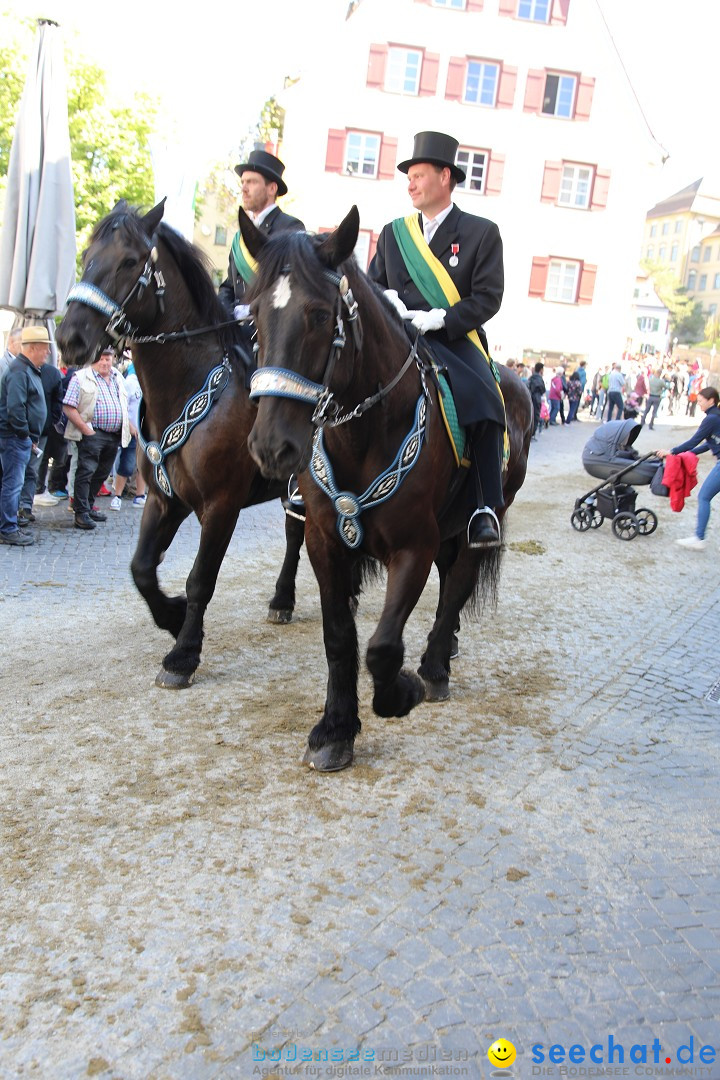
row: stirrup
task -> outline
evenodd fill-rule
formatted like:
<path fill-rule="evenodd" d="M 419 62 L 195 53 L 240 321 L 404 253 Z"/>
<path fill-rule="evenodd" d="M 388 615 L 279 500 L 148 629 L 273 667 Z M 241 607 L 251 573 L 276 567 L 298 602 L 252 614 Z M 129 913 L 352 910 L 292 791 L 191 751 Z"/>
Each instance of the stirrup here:
<path fill-rule="evenodd" d="M 305 522 L 306 518 L 305 504 L 297 485 L 297 478 L 293 473 L 288 480 L 288 494 L 286 499 L 280 500 L 286 515 L 300 521 Z"/>
<path fill-rule="evenodd" d="M 488 506 L 475 509 L 469 520 L 467 528 L 467 540 L 469 549 L 479 549 L 492 548 L 501 546 L 500 523 L 493 509 Z M 489 515 L 494 522 L 497 530 L 497 535 L 487 539 L 471 542 L 470 537 L 470 528 L 475 517 L 484 514 Z"/>

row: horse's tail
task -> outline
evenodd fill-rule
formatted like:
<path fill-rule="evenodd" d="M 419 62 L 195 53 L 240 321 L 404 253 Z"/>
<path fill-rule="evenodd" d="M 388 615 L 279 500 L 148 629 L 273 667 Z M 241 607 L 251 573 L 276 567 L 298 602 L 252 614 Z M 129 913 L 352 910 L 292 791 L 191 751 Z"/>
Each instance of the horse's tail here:
<path fill-rule="evenodd" d="M 500 520 L 500 532 L 501 546 L 478 550 L 476 558 L 476 563 L 478 571 L 474 589 L 464 609 L 465 614 L 475 617 L 481 616 L 487 607 L 495 608 L 497 604 L 500 573 L 503 548 L 502 542 L 504 537 L 504 520 Z"/>

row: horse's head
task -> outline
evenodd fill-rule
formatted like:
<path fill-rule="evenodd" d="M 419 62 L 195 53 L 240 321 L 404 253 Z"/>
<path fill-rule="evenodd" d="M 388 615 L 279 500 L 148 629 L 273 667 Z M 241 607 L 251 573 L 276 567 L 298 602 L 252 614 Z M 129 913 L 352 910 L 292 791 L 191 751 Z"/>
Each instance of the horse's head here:
<path fill-rule="evenodd" d="M 95 228 L 83 257 L 84 271 L 80 282 L 72 289 L 68 299 L 68 309 L 56 337 L 67 363 L 82 365 L 93 361 L 102 346 L 121 337 L 127 319 L 139 328 L 148 325 L 162 303 L 162 291 L 158 301 L 158 281 L 152 281 L 154 264 L 157 257 L 154 237 L 164 214 L 164 199 L 144 216 L 134 210 L 122 199 Z"/>
<path fill-rule="evenodd" d="M 352 255 L 358 237 L 359 215 L 354 206 L 338 228 L 328 236 L 311 236 L 303 232 L 284 232 L 270 238 L 263 236 L 240 209 L 240 228 L 245 244 L 259 265 L 249 299 L 257 330 L 258 371 L 253 378 L 250 397 L 259 401 L 258 416 L 248 441 L 251 454 L 265 476 L 281 478 L 305 468 L 310 458 L 313 423 L 329 392 L 339 401 L 352 380 L 354 353 L 361 348 L 361 329 L 350 283 L 357 284 L 359 273 Z"/>

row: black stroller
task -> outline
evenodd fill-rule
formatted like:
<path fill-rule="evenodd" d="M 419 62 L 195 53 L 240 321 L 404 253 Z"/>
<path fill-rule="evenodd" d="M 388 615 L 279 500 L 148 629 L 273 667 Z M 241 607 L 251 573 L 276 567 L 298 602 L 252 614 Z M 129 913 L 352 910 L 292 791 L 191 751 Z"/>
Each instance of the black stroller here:
<path fill-rule="evenodd" d="M 571 519 L 572 527 L 581 532 L 600 527 L 606 518 L 611 519 L 613 532 L 619 539 L 630 541 L 637 535 L 648 536 L 656 530 L 658 523 L 657 515 L 647 507 L 636 508 L 637 493 L 632 485 L 648 485 L 662 476 L 662 461 L 652 453 L 642 457 L 631 447 L 641 431 L 641 425 L 633 419 L 611 421 L 600 425 L 583 450 L 582 460 L 586 473 L 604 482 L 576 500 Z"/>

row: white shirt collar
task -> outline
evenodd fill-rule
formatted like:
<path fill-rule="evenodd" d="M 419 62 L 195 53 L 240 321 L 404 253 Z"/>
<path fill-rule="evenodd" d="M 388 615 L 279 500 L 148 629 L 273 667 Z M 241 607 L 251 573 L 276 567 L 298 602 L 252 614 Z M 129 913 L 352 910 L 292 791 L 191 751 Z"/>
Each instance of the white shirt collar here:
<path fill-rule="evenodd" d="M 423 230 L 424 232 L 430 220 L 434 220 L 436 223 L 436 230 L 450 213 L 454 204 L 451 202 L 447 207 L 442 210 L 432 218 L 427 217 L 423 211 L 422 216 Z"/>
<path fill-rule="evenodd" d="M 256 227 L 259 227 L 264 220 L 276 207 L 276 203 L 274 202 L 264 208 L 264 209 L 253 216 L 253 221 Z"/>

